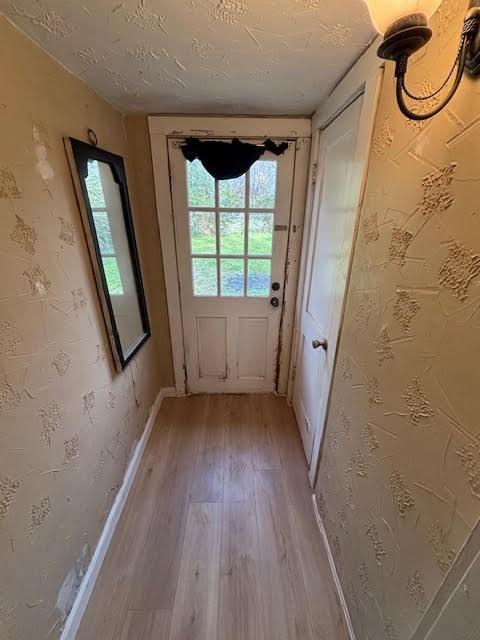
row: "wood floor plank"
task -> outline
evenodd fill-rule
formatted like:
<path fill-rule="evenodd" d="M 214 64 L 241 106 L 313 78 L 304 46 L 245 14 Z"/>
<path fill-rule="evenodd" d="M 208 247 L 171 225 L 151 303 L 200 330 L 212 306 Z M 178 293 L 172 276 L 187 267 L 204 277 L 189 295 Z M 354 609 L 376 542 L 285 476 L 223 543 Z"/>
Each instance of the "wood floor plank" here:
<path fill-rule="evenodd" d="M 281 461 L 274 433 L 273 426 L 269 409 L 269 396 L 261 395 L 254 395 L 249 398 L 252 412 L 251 415 L 252 420 L 251 425 L 253 430 L 254 452 L 254 465 L 255 469 L 264 470 L 281 470 Z"/>
<path fill-rule="evenodd" d="M 224 466 L 225 428 L 226 414 L 226 396 L 220 395 L 213 396 L 203 396 L 204 400 L 202 415 L 202 427 L 199 441 L 192 485 L 191 502 L 223 502 Z"/>
<path fill-rule="evenodd" d="M 218 503 L 203 504 L 199 503 L 191 503 L 189 509 L 177 590 L 173 613 L 170 640 L 217 640 L 217 630 L 221 537 L 222 504 Z"/>
<path fill-rule="evenodd" d="M 168 640 L 169 638 L 171 619 L 171 611 L 161 610 L 155 611 L 128 611 L 123 627 L 122 633 L 119 640 Z"/>
<path fill-rule="evenodd" d="M 312 506 L 290 505 L 291 520 L 294 531 L 306 588 L 307 600 L 314 637 L 321 639 L 349 640 L 349 635 L 342 612 L 340 603 L 331 572 L 325 548 L 319 532 Z"/>
<path fill-rule="evenodd" d="M 258 537 L 255 501 L 225 503 L 223 514 L 221 570 L 220 581 L 219 628 L 221 632 L 221 637 L 230 640 L 264 640 L 259 565 Z"/>
<path fill-rule="evenodd" d="M 172 609 L 176 591 L 194 468 L 198 442 L 198 435 L 203 426 L 202 422 L 206 400 L 205 395 L 184 399 L 177 399 L 178 409 L 174 418 L 175 423 L 169 443 L 161 455 L 164 462 L 164 468 L 157 492 L 155 510 L 142 552 L 137 562 L 135 574 L 132 580 L 129 604 L 131 609 Z"/>
<path fill-rule="evenodd" d="M 150 465 L 147 455 L 142 462 L 114 535 L 77 635 L 77 640 L 111 640 L 117 636 L 126 614 L 132 578 L 135 572 L 139 556 L 143 549 L 155 508 L 157 490 L 161 469 L 160 465 Z M 155 425 L 155 436 L 159 443 L 165 444 L 169 438 L 170 428 L 162 423 L 162 415 L 168 413 L 172 407 L 167 403 Z"/>
<path fill-rule="evenodd" d="M 162 452 L 165 450 L 165 438 L 169 433 L 171 429 L 175 427 L 176 422 L 181 403 L 180 399 L 176 398 L 166 398 L 162 403 L 161 407 L 156 419 L 155 424 L 146 447 L 141 463 L 142 466 L 154 463 L 158 463 L 158 460 L 163 458 Z"/>
<path fill-rule="evenodd" d="M 254 481 L 252 439 L 252 409 L 249 396 L 231 395 L 227 397 L 226 412 L 225 459 L 224 492 L 224 502 L 239 501 L 251 501 L 254 497 Z"/>
<path fill-rule="evenodd" d="M 121 625 L 127 609 L 131 577 L 135 569 L 135 565 L 142 548 L 148 529 L 150 511 L 143 500 L 137 495 L 137 509 L 129 509 L 125 518 L 120 520 L 113 542 L 105 559 L 83 619 L 77 636 L 78 640 L 96 640 L 99 636 L 106 640 L 110 640 L 115 637 L 117 630 Z M 137 535 L 133 535 L 135 521 L 138 528 Z"/>
<path fill-rule="evenodd" d="M 267 397 L 265 402 L 279 453 L 288 500 L 289 504 L 301 504 L 307 507 L 311 507 L 312 491 L 308 474 L 307 463 L 293 409 L 287 405 L 284 398 L 272 396 Z"/>
<path fill-rule="evenodd" d="M 306 591 L 290 520 L 289 510 L 281 472 L 263 471 L 255 471 L 256 502 L 259 537 L 259 543 L 265 637 L 266 640 L 313 640 L 306 603 Z"/>
<path fill-rule="evenodd" d="M 279 640 L 347 640 L 338 599 L 313 514 L 306 465 L 294 417 L 283 399 L 270 396 L 228 396 L 176 398 L 164 401 L 76 640 Z"/>

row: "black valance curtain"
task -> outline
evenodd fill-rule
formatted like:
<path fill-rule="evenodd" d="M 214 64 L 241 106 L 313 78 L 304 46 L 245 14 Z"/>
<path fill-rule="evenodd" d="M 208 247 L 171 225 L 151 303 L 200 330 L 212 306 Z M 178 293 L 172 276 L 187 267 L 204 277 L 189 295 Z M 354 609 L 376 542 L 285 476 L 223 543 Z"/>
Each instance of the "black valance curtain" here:
<path fill-rule="evenodd" d="M 278 145 L 271 140 L 266 140 L 264 144 L 260 145 L 246 143 L 234 138 L 232 142 L 212 141 L 203 141 L 197 138 L 189 138 L 181 146 L 185 158 L 191 162 L 198 158 L 209 173 L 218 180 L 225 180 L 237 178 L 245 174 L 254 163 L 267 151 L 279 156 L 283 154 L 288 147 L 288 143 L 283 142 Z"/>

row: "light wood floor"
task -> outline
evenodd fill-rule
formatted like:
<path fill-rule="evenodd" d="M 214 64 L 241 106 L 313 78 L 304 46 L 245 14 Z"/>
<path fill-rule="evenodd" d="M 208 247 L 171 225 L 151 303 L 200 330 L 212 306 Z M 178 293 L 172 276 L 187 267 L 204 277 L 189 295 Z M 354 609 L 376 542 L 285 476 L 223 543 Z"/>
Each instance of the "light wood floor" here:
<path fill-rule="evenodd" d="M 81 626 L 76 640 L 347 640 L 348 636 L 313 512 L 305 459 L 293 414 L 283 399 L 267 396 L 236 396 L 231 395 L 165 400 Z"/>

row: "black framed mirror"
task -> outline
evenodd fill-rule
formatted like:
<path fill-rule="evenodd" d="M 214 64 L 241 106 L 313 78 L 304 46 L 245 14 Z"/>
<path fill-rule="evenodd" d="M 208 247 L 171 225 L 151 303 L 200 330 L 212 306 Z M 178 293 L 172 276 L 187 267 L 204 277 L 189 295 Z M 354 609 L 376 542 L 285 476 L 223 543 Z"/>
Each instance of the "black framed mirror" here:
<path fill-rule="evenodd" d="M 69 137 L 66 144 L 74 182 L 93 267 L 117 369 L 123 370 L 146 342 L 151 335 L 131 212 L 124 162 L 122 157 Z"/>

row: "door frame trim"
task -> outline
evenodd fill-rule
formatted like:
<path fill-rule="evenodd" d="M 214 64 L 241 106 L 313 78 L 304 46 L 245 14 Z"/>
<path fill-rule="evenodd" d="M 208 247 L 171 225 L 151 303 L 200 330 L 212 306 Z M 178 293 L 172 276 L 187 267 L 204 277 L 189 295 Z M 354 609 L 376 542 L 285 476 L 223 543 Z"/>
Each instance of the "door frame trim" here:
<path fill-rule="evenodd" d="M 290 118 L 234 116 L 230 117 L 212 116 L 152 115 L 148 117 L 152 156 L 157 214 L 160 232 L 163 266 L 164 270 L 176 392 L 180 395 L 186 395 L 186 365 L 183 328 L 180 289 L 173 213 L 168 146 L 169 139 L 189 136 L 238 138 L 287 138 L 296 141 L 296 150 L 291 209 L 291 230 L 295 227 L 295 233 L 290 232 L 287 254 L 287 267 L 281 328 L 277 392 L 286 395 L 291 358 L 294 318 L 301 250 L 312 123 L 311 118 Z"/>
<path fill-rule="evenodd" d="M 304 234 L 296 305 L 293 343 L 287 397 L 290 404 L 293 400 L 300 333 L 299 328 L 303 304 L 310 232 L 314 205 L 317 200 L 322 181 L 318 179 L 321 174 L 320 160 L 322 132 L 350 105 L 363 94 L 364 98 L 360 119 L 359 132 L 356 154 L 358 162 L 362 168 L 362 177 L 356 209 L 356 219 L 341 316 L 337 345 L 332 372 L 332 378 L 328 394 L 327 408 L 325 416 L 325 426 L 328 421 L 333 383 L 341 337 L 346 302 L 358 229 L 360 214 L 363 204 L 367 180 L 370 155 L 375 123 L 384 71 L 384 63 L 377 57 L 374 42 L 367 51 L 336 88 L 329 98 L 319 108 L 312 118 L 312 152 L 310 164 L 309 181 L 305 219 L 305 228 L 309 232 Z M 317 429 L 314 439 L 312 455 L 309 471 L 310 483 L 315 487 L 326 429 L 324 428 L 319 438 Z"/>

